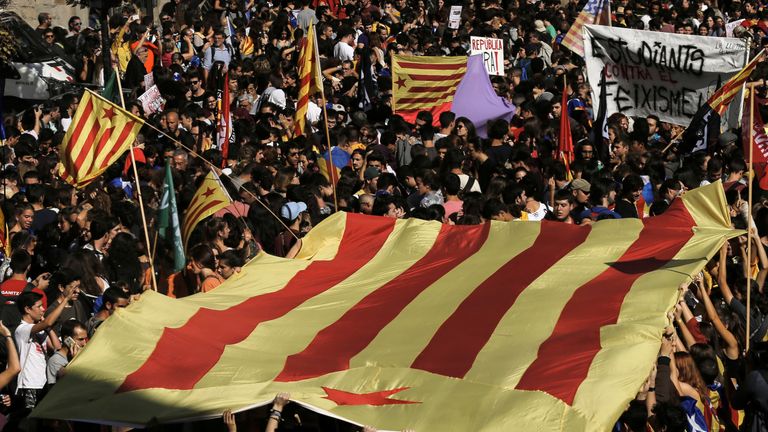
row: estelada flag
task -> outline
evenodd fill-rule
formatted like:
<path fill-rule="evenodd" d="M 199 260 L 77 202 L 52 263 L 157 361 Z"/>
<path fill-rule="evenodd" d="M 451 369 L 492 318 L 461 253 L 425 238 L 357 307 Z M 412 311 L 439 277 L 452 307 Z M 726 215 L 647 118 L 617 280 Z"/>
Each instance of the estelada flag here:
<path fill-rule="evenodd" d="M 667 314 L 678 300 L 678 285 L 700 271 L 727 238 L 744 233 L 731 227 L 721 183 L 695 189 L 675 200 L 663 215 L 644 219 L 604 220 L 588 226 L 543 222 L 458 225 L 341 213 L 332 215 L 308 234 L 296 260 L 261 254 L 216 290 L 176 300 L 148 291 L 140 300 L 110 317 L 67 369 L 67 378 L 56 384 L 31 415 L 35 416 L 137 426 L 220 416 L 225 409 L 241 410 L 271 403 L 277 392 L 289 392 L 298 403 L 331 415 L 386 430 L 455 431 L 609 431 L 644 382 L 656 360 Z"/>
<path fill-rule="evenodd" d="M 467 57 L 463 56 L 444 57 L 436 56 L 407 56 L 392 54 L 392 99 L 392 108 L 394 113 L 400 115 L 408 122 L 414 123 L 417 113 L 423 110 L 431 112 L 436 123 L 441 112 L 450 111 L 456 90 L 467 69 Z"/>
<path fill-rule="evenodd" d="M 78 188 L 86 186 L 100 175 L 126 151 L 130 148 L 144 122 L 127 111 L 87 89 L 86 90 L 59 149 L 60 162 L 57 174 L 66 182 Z"/>
<path fill-rule="evenodd" d="M 232 201 L 221 182 L 217 174 L 211 170 L 201 183 L 191 201 L 184 215 L 184 221 L 182 225 L 182 235 L 184 247 L 186 250 L 189 238 L 196 225 L 201 221 L 231 204 Z"/>

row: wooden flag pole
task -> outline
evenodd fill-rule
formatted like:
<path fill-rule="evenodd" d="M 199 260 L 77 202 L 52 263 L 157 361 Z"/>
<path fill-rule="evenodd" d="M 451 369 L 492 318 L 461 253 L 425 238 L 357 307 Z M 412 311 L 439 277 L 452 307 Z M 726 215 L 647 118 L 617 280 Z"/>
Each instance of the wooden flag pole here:
<path fill-rule="evenodd" d="M 152 287 L 153 291 L 158 291 L 158 287 L 156 278 L 153 254 L 153 249 L 148 232 L 147 220 L 144 207 L 142 194 L 140 184 L 140 179 L 138 173 L 134 151 L 134 143 L 132 142 L 130 146 L 130 154 L 131 162 L 136 184 L 136 189 L 138 196 L 141 217 L 142 219 L 143 229 L 146 245 L 146 252 L 150 267 Z M 122 91 L 122 85 L 119 73 L 119 64 L 118 69 L 114 72 L 116 75 L 116 80 L 120 97 L 122 109 L 125 109 L 125 103 Z"/>
<path fill-rule="evenodd" d="M 336 184 L 334 180 L 336 177 L 329 131 L 327 115 L 327 103 L 321 81 L 317 84 L 321 90 L 321 94 L 323 114 L 326 139 L 330 164 L 329 178 L 332 188 L 334 204 L 334 211 L 339 211 Z M 316 33 L 313 30 L 313 36 L 314 40 L 312 40 L 314 61 L 316 65 L 320 65 L 319 50 Z M 315 68 L 313 68 L 312 73 L 316 73 Z"/>
<path fill-rule="evenodd" d="M 747 227 L 748 231 L 747 250 L 747 255 L 748 271 L 751 272 L 752 260 L 752 241 L 750 233 L 752 226 L 752 213 L 753 175 L 753 160 L 754 138 L 754 131 L 753 127 L 754 121 L 754 99 L 755 87 L 751 87 L 749 96 L 750 110 L 750 118 L 749 125 L 750 129 L 749 136 L 748 187 L 748 206 Z M 746 339 L 745 348 L 748 353 L 750 348 L 751 300 L 751 283 L 752 279 L 751 274 L 748 274 L 746 285 L 746 308 L 747 312 L 746 327 Z"/>
<path fill-rule="evenodd" d="M 335 166 L 333 160 L 332 148 L 330 138 L 327 114 L 326 100 L 323 92 L 321 92 L 324 122 L 325 132 L 328 151 L 328 159 L 330 164 L 329 177 L 330 182 L 332 186 L 332 190 L 334 203 L 334 210 L 338 212 L 338 201 L 336 189 L 336 183 L 334 180 L 336 176 L 335 173 Z"/>

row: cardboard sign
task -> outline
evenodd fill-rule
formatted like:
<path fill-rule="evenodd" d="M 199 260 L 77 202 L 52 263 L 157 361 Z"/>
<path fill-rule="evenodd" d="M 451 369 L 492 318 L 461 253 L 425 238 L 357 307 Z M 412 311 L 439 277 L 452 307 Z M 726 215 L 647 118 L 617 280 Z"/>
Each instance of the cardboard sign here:
<path fill-rule="evenodd" d="M 154 77 L 152 72 L 144 75 L 144 86 L 145 90 L 151 88 L 154 84 Z"/>
<path fill-rule="evenodd" d="M 449 17 L 448 26 L 449 29 L 458 29 L 460 26 L 461 18 L 462 6 L 451 6 Z"/>
<path fill-rule="evenodd" d="M 504 76 L 504 61 L 503 40 L 501 39 L 471 36 L 470 42 L 472 55 L 480 54 L 483 56 L 483 60 L 486 70 L 489 75 L 495 75 Z"/>
<path fill-rule="evenodd" d="M 162 97 L 156 85 L 152 85 L 149 89 L 138 98 L 141 102 L 146 116 L 163 110 L 164 105 L 165 101 Z"/>

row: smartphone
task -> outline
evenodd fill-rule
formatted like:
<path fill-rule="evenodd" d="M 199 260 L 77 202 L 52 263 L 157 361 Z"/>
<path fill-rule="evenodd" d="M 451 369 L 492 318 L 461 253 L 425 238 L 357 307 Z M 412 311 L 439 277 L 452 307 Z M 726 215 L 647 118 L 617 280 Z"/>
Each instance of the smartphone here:
<path fill-rule="evenodd" d="M 76 342 L 71 336 L 70 338 L 69 336 L 65 338 L 63 342 L 71 351 L 76 344 Z"/>

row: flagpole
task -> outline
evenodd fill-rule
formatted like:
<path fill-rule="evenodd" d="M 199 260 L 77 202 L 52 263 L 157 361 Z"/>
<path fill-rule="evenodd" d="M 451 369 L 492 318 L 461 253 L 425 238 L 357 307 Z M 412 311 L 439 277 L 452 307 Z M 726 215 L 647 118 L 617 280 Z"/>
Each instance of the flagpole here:
<path fill-rule="evenodd" d="M 327 112 L 327 103 L 322 86 L 322 82 L 319 83 L 321 96 L 325 130 L 326 139 L 330 164 L 329 178 L 332 188 L 334 204 L 334 211 L 339 211 L 335 178 L 335 169 L 329 132 Z M 320 65 L 319 50 L 316 32 L 313 31 L 313 54 L 315 58 L 315 64 Z M 315 73 L 314 67 L 311 73 Z"/>
<path fill-rule="evenodd" d="M 750 106 L 750 120 L 749 124 L 750 130 L 749 135 L 748 188 L 748 212 L 747 221 L 748 236 L 747 247 L 747 257 L 748 269 L 750 273 L 747 278 L 746 285 L 746 308 L 747 312 L 746 327 L 746 344 L 745 342 L 746 351 L 749 352 L 750 346 L 751 299 L 751 284 L 752 278 L 751 274 L 752 258 L 752 241 L 751 237 L 752 221 L 752 210 L 753 178 L 753 160 L 754 138 L 754 101 L 755 87 L 751 87 L 749 96 Z"/>
<path fill-rule="evenodd" d="M 136 183 L 136 188 L 138 195 L 139 206 L 143 225 L 143 230 L 147 249 L 146 250 L 150 268 L 152 287 L 153 291 L 158 291 L 158 287 L 156 278 L 152 245 L 149 238 L 147 220 L 144 207 L 140 183 L 140 179 L 138 173 L 134 151 L 134 142 L 131 142 L 129 154 L 130 152 L 131 163 Z M 120 96 L 121 106 L 125 111 L 125 103 L 122 91 L 121 79 L 119 73 L 119 64 L 118 69 L 113 72 L 116 74 L 116 81 L 118 85 L 118 89 Z"/>
<path fill-rule="evenodd" d="M 332 148 L 330 139 L 327 114 L 326 101 L 323 91 L 321 94 L 323 109 L 324 123 L 326 139 L 328 151 L 328 159 L 330 163 L 329 178 L 332 188 L 333 197 L 334 203 L 334 207 L 335 211 L 338 211 L 338 202 L 336 190 L 336 182 L 334 181 L 335 175 L 335 166 L 333 160 Z"/>
<path fill-rule="evenodd" d="M 121 105 L 125 110 L 125 104 L 120 75 L 120 65 L 118 61 L 117 65 L 117 69 L 115 72 L 116 76 L 116 80 L 118 87 L 119 94 L 120 98 Z"/>

